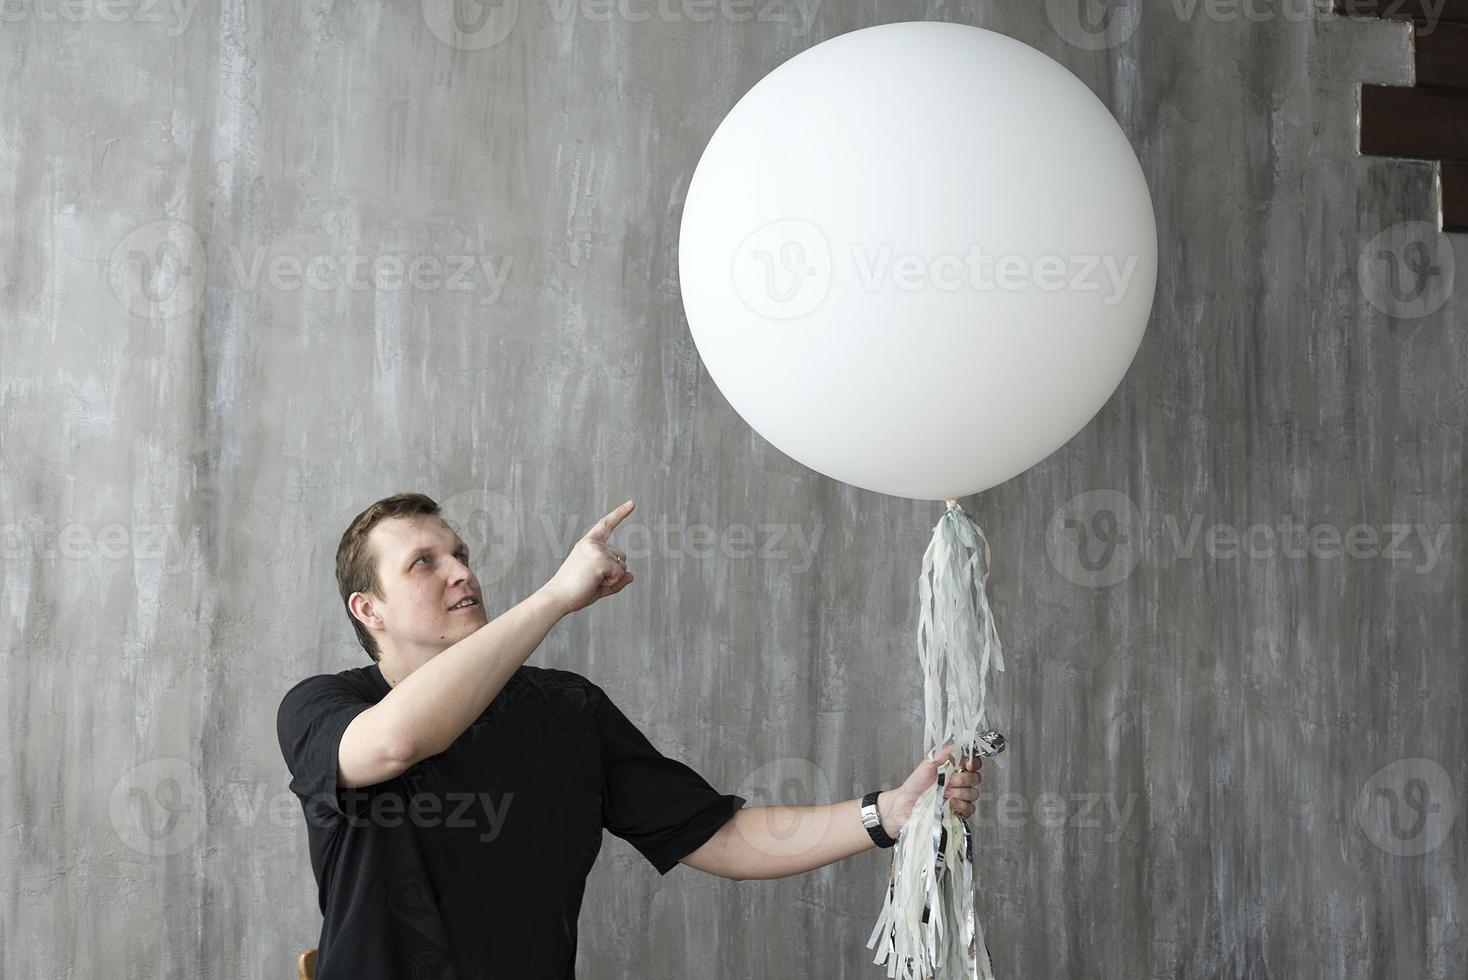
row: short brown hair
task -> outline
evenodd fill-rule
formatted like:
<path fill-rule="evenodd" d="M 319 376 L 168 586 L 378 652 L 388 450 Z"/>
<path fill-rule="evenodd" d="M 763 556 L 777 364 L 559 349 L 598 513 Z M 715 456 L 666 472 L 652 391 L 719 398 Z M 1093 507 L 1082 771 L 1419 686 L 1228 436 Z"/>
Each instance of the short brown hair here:
<path fill-rule="evenodd" d="M 375 502 L 357 516 L 341 537 L 336 556 L 336 575 L 340 593 L 358 640 L 374 662 L 380 661 L 380 651 L 375 639 L 365 625 L 351 612 L 350 597 L 358 591 L 382 597 L 381 584 L 377 571 L 377 558 L 369 545 L 368 536 L 373 527 L 383 520 L 396 517 L 435 516 L 440 514 L 440 505 L 427 495 L 417 492 L 401 492 Z"/>

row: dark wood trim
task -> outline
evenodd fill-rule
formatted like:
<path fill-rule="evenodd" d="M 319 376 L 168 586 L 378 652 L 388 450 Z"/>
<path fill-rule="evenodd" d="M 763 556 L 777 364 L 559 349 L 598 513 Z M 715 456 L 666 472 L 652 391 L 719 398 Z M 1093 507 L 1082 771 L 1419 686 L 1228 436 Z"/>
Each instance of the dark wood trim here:
<path fill-rule="evenodd" d="M 1361 89 L 1361 117 L 1360 150 L 1361 154 L 1429 160 L 1468 160 L 1468 99 L 1460 93 L 1447 90 L 1362 84 Z"/>
<path fill-rule="evenodd" d="M 1362 84 L 1359 89 L 1360 120 L 1359 151 L 1365 155 L 1436 161 L 1438 165 L 1439 209 L 1444 232 L 1468 232 L 1468 0 L 1333 0 L 1333 9 L 1341 15 L 1409 20 L 1414 24 L 1412 34 L 1416 80 L 1411 87 Z"/>
<path fill-rule="evenodd" d="M 1443 230 L 1447 232 L 1468 232 L 1468 164 L 1460 161 L 1448 161 L 1440 164 L 1440 179 L 1441 185 Z"/>
<path fill-rule="evenodd" d="M 1412 20 L 1431 29 L 1440 23 L 1468 23 L 1468 0 L 1334 0 L 1334 10 L 1338 13 L 1352 16 L 1407 20 Z"/>
<path fill-rule="evenodd" d="M 1452 24 L 1441 24 L 1429 34 L 1416 33 L 1415 45 L 1416 83 L 1422 86 L 1468 90 L 1468 25 Z"/>

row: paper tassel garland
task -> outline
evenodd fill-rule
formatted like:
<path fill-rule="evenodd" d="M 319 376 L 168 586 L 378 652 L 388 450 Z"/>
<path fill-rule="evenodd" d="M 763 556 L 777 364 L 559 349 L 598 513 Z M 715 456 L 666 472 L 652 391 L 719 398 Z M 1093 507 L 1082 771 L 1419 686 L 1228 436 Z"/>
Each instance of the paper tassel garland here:
<path fill-rule="evenodd" d="M 1004 737 L 990 728 L 986 702 L 992 675 L 1004 670 L 1002 652 L 984 586 L 989 572 L 989 547 L 981 531 L 955 499 L 949 499 L 923 559 L 919 581 L 920 615 L 918 649 L 924 682 L 928 759 L 934 758 L 951 741 L 954 755 L 939 768 L 935 787 L 917 802 L 895 845 L 885 903 L 867 946 L 878 950 L 874 963 L 887 966 L 887 977 L 902 980 L 994 980 L 983 932 L 973 910 L 974 886 L 972 834 L 966 822 L 943 805 L 945 779 L 976 754 L 987 757 L 1004 750 Z"/>

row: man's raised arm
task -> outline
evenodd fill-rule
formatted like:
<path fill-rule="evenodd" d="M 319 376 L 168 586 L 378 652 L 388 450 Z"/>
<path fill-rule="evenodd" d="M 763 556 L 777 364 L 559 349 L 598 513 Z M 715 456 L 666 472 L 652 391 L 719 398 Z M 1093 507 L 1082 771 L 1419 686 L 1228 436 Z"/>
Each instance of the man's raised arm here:
<path fill-rule="evenodd" d="M 347 787 L 374 785 L 401 773 L 420 760 L 445 751 L 488 706 L 561 617 L 620 591 L 635 579 L 615 558 L 608 535 L 635 506 L 630 500 L 597 522 L 577 543 L 554 577 L 528 598 L 422 664 L 396 683 L 383 699 L 354 718 L 343 732 L 339 750 L 340 786 Z"/>

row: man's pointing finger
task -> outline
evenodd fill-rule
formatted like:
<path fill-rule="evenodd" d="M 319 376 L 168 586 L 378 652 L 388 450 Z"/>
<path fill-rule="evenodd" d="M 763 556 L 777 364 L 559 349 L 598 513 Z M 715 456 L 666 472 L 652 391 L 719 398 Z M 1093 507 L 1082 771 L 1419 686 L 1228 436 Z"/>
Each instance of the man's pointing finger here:
<path fill-rule="evenodd" d="M 601 519 L 594 525 L 588 535 L 594 540 L 606 541 L 617 526 L 635 507 L 634 501 L 628 500 Z"/>

